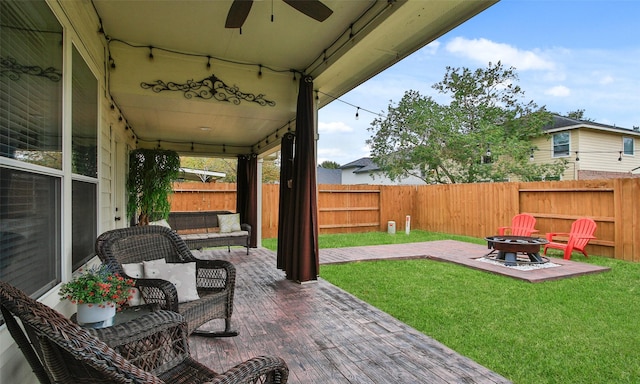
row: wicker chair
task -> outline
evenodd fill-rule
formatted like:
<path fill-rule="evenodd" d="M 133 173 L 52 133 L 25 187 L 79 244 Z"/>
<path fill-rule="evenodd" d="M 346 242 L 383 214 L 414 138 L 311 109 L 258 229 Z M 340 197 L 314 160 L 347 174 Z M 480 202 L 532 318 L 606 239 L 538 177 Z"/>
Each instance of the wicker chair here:
<path fill-rule="evenodd" d="M 126 340 L 118 352 L 93 335 L 97 331 L 82 328 L 51 308 L 29 297 L 22 291 L 0 280 L 0 311 L 9 331 L 23 353 L 38 379 L 42 383 L 205 383 L 287 383 L 288 369 L 285 362 L 277 357 L 262 356 L 245 361 L 220 375 L 190 357 L 185 322 L 181 315 L 170 311 L 157 311 L 145 317 L 145 332 L 137 333 L 137 340 Z M 117 333 L 117 327 L 131 327 L 126 323 L 110 328 L 113 334 Z"/>
<path fill-rule="evenodd" d="M 238 332 L 231 330 L 231 321 L 236 273 L 235 268 L 230 262 L 221 260 L 203 260 L 195 258 L 183 240 L 172 230 L 163 226 L 150 225 L 111 230 L 100 235 L 96 241 L 95 249 L 102 262 L 115 272 L 126 276 L 122 264 L 137 263 L 163 258 L 169 263 L 196 262 L 196 282 L 200 299 L 179 304 L 176 288 L 168 281 L 159 279 L 133 278 L 146 303 L 158 303 L 162 309 L 170 310 L 182 314 L 187 322 L 189 334 L 194 333 L 199 335 L 216 337 L 237 336 Z M 203 324 L 214 319 L 225 319 L 225 331 L 214 331 L 196 330 Z"/>

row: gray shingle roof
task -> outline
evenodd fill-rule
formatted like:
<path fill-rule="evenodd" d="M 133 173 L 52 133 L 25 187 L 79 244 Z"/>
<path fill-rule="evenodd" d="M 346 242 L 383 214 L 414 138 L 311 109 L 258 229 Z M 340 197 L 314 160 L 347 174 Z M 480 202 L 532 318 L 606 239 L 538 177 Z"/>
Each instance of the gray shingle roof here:
<path fill-rule="evenodd" d="M 584 120 L 575 119 L 558 115 L 553 115 L 553 122 L 549 125 L 543 127 L 543 130 L 557 130 L 563 128 L 571 129 L 578 128 L 586 127 L 594 129 L 598 129 L 613 130 L 628 133 L 633 133 L 634 131 L 630 129 L 618 127 L 614 125 L 603 124 L 590 121 Z"/>

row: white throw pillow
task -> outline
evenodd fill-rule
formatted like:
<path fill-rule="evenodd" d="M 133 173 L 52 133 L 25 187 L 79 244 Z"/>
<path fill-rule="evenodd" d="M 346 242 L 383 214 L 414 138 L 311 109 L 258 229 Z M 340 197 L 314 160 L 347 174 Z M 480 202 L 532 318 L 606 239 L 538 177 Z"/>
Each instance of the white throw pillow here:
<path fill-rule="evenodd" d="M 218 222 L 220 229 L 220 233 L 228 233 L 241 230 L 240 221 L 240 213 L 230 214 L 218 215 Z"/>
<path fill-rule="evenodd" d="M 126 275 L 132 278 L 144 278 L 144 269 L 142 263 L 130 263 L 128 264 L 123 264 L 122 266 L 124 271 Z M 144 301 L 139 290 L 136 288 L 132 288 L 131 296 L 128 300 L 128 304 L 131 306 L 135 306 L 144 304 Z"/>
<path fill-rule="evenodd" d="M 170 225 L 168 223 L 165 219 L 161 219 L 161 220 L 149 222 L 149 225 L 154 225 L 163 226 L 168 228 L 171 229 Z"/>
<path fill-rule="evenodd" d="M 184 263 L 164 263 L 157 261 L 143 261 L 144 267 L 145 278 L 154 278 L 166 280 L 170 282 L 176 287 L 178 298 L 178 302 L 181 303 L 200 299 L 197 291 L 196 280 L 196 262 Z"/>

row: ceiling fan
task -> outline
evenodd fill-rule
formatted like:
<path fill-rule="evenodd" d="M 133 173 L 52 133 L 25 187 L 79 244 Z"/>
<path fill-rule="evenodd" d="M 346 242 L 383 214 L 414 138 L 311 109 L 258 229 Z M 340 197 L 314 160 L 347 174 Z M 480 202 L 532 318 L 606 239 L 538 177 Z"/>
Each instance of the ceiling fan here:
<path fill-rule="evenodd" d="M 319 0 L 282 0 L 287 4 L 302 13 L 316 20 L 321 22 L 328 18 L 333 12 L 332 10 L 325 5 Z M 225 25 L 226 28 L 241 28 L 245 21 L 253 4 L 253 0 L 234 0 L 229 10 Z"/>

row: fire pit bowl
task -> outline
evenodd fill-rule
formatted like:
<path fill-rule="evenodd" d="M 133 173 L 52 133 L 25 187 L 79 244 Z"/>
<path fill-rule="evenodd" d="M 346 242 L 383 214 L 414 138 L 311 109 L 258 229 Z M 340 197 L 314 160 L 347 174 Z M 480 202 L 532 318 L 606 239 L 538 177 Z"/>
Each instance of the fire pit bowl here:
<path fill-rule="evenodd" d="M 546 239 L 534 237 L 520 236 L 492 236 L 484 238 L 488 243 L 488 248 L 493 250 L 488 254 L 484 256 L 495 260 L 504 262 L 505 266 L 515 266 L 521 264 L 540 264 L 547 263 L 549 260 L 545 257 L 539 256 L 540 246 L 549 242 Z M 527 256 L 526 258 L 518 257 L 519 253 Z M 499 251 L 497 255 L 492 257 L 491 256 L 495 251 Z"/>

